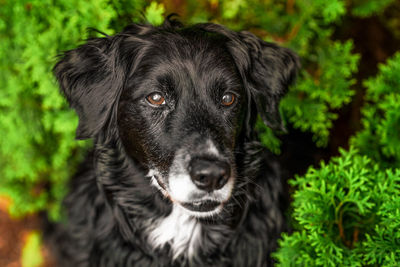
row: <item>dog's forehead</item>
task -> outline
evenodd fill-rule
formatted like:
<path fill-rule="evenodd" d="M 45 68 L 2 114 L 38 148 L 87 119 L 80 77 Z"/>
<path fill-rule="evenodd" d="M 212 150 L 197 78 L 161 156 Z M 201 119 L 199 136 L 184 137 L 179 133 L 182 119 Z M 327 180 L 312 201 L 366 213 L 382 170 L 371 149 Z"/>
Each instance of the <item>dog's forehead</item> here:
<path fill-rule="evenodd" d="M 229 89 L 231 90 L 240 89 L 242 82 L 234 61 L 228 50 L 219 44 L 208 43 L 204 41 L 200 44 L 194 40 L 189 39 L 185 41 L 172 39 L 164 42 L 165 43 L 155 42 L 147 49 L 138 66 L 137 70 L 132 75 L 133 79 L 140 80 L 141 90 L 148 91 L 154 91 L 154 89 L 169 90 L 173 90 L 180 94 L 183 92 L 198 91 L 206 91 L 215 93 Z"/>

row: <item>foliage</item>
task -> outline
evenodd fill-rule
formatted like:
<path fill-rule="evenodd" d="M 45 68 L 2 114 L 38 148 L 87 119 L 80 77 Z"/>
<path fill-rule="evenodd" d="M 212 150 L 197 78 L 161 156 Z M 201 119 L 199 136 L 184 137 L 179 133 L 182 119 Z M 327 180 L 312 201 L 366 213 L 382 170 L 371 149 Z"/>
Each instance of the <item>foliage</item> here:
<path fill-rule="evenodd" d="M 259 138 L 262 144 L 269 148 L 270 151 L 276 154 L 280 154 L 281 152 L 280 147 L 281 143 L 280 139 L 276 137 L 276 136 L 271 128 L 265 127 L 264 122 L 260 119 L 262 118 L 258 118 L 257 122 L 255 127 L 259 134 Z"/>
<path fill-rule="evenodd" d="M 163 14 L 165 11 L 165 9 L 163 5 L 161 4 L 157 4 L 156 2 L 152 2 L 146 9 L 145 14 L 145 16 L 148 22 L 152 24 L 157 26 L 161 24 L 163 24 L 162 23 L 164 19 Z"/>
<path fill-rule="evenodd" d="M 367 88 L 366 97 L 367 103 L 362 110 L 364 117 L 363 122 L 363 129 L 356 137 L 352 139 L 352 143 L 359 149 L 361 153 L 369 156 L 384 167 L 400 167 L 400 73 L 400 53 L 397 53 L 392 59 L 388 61 L 386 65 L 381 65 L 379 75 L 364 82 L 364 84 Z"/>
<path fill-rule="evenodd" d="M 397 230 L 400 224 L 400 203 L 397 199 L 400 193 L 400 170 L 393 171 L 389 170 L 383 171 L 367 157 L 359 155 L 355 149 L 348 151 L 342 151 L 340 157 L 335 158 L 328 164 L 323 163 L 319 169 L 310 168 L 307 174 L 290 182 L 298 188 L 294 196 L 294 216 L 298 223 L 298 231 L 291 235 L 285 234 L 280 244 L 281 248 L 276 256 L 282 266 L 364 266 L 368 264 L 376 264 L 388 266 L 392 266 L 393 260 L 400 260 L 400 235 Z"/>
<path fill-rule="evenodd" d="M 77 119 L 74 113 L 68 108 L 55 83 L 51 70 L 56 61 L 56 55 L 65 50 L 73 48 L 89 36 L 87 30 L 91 26 L 110 35 L 114 31 L 108 26 L 119 21 L 118 13 L 123 8 L 118 1 L 111 2 L 104 0 L 81 1 L 77 0 L 65 1 L 40 0 L 35 1 L 20 0 L 0 2 L 0 74 L 0 131 L 2 135 L 0 142 L 0 193 L 11 196 L 13 203 L 10 212 L 16 216 L 45 209 L 49 210 L 53 218 L 57 218 L 60 202 L 65 192 L 65 183 L 84 153 L 87 143 L 74 141 Z M 160 20 L 162 6 L 152 5 L 147 10 L 150 20 L 156 22 Z M 130 11 L 144 8 L 144 2 L 127 1 Z M 125 19 L 122 13 L 121 22 Z"/>
<path fill-rule="evenodd" d="M 43 259 L 41 251 L 41 237 L 39 232 L 33 231 L 28 234 L 26 238 L 25 244 L 22 251 L 22 260 L 21 258 L 22 267 L 37 267 L 42 265 L 43 263 Z"/>
<path fill-rule="evenodd" d="M 387 266 L 396 266 L 400 260 L 400 203 L 399 199 L 400 191 L 400 137 L 399 133 L 400 119 L 400 82 L 400 54 L 397 54 L 384 65 L 380 65 L 380 73 L 374 78 L 368 80 L 364 83 L 367 88 L 366 98 L 368 102 L 363 109 L 364 117 L 362 121 L 364 129 L 352 139 L 352 143 L 358 150 L 352 148 L 348 151 L 341 150 L 341 156 L 331 160 L 329 164 L 322 163 L 319 169 L 310 168 L 305 176 L 297 178 L 290 183 L 297 188 L 292 205 L 294 209 L 294 217 L 297 223 L 296 230 L 292 235 L 285 234 L 280 243 L 281 248 L 275 255 L 281 266 L 336 266 L 340 265 L 349 266 L 364 266 L 368 265 Z"/>
<path fill-rule="evenodd" d="M 353 1 L 349 1 L 352 6 L 352 14 L 356 16 L 365 17 L 373 15 L 381 12 L 391 4 L 396 1 L 394 0 L 381 0 L 377 1 L 365 0 L 351 0 Z"/>

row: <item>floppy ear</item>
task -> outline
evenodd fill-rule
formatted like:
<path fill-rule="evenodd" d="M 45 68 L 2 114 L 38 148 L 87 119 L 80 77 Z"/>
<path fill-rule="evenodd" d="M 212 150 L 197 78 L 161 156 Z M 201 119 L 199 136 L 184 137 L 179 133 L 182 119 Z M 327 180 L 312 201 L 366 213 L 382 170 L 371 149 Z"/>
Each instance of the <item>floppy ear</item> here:
<path fill-rule="evenodd" d="M 71 107 L 75 109 L 79 117 L 79 124 L 77 128 L 76 135 L 76 139 L 84 139 L 92 137 L 105 125 L 111 113 L 113 105 L 117 100 L 122 87 L 122 83 L 124 79 L 122 76 L 124 72 L 119 70 L 117 62 L 118 61 L 113 42 L 111 37 L 97 38 L 88 40 L 87 43 L 81 46 L 76 49 L 65 52 L 62 58 L 53 69 L 62 91 L 67 99 Z"/>
<path fill-rule="evenodd" d="M 287 92 L 289 85 L 293 83 L 296 77 L 298 69 L 300 68 L 300 61 L 297 55 L 289 49 L 281 47 L 275 44 L 266 42 L 260 39 L 248 32 L 239 32 L 238 37 L 240 44 L 236 43 L 231 49 L 232 54 L 237 57 L 237 65 L 244 81 L 245 88 L 248 93 L 251 100 L 256 106 L 258 112 L 265 124 L 273 129 L 285 131 L 279 111 L 279 102 L 282 96 Z M 249 114 L 254 113 L 249 110 Z M 247 118 L 253 121 L 254 119 Z"/>

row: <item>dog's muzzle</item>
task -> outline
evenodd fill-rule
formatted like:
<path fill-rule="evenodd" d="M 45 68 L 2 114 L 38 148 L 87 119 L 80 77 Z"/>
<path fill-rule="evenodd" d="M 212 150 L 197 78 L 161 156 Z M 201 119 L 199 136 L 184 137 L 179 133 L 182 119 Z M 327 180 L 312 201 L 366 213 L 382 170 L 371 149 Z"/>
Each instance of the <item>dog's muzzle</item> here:
<path fill-rule="evenodd" d="M 169 169 L 168 176 L 161 175 L 158 171 L 152 174 L 153 184 L 168 198 L 174 203 L 179 205 L 190 214 L 196 217 L 209 217 L 222 211 L 224 205 L 230 198 L 234 185 L 234 172 L 230 163 L 219 152 L 214 146 L 208 145 L 205 151 L 192 154 L 184 148 L 178 150 Z"/>

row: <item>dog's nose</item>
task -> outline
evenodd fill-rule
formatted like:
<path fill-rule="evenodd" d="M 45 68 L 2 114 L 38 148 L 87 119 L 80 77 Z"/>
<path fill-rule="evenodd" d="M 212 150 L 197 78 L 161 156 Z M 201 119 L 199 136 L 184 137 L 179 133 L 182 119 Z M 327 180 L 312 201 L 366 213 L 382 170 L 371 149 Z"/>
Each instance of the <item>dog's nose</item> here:
<path fill-rule="evenodd" d="M 210 192 L 214 190 L 217 190 L 223 187 L 227 182 L 230 176 L 230 169 L 229 165 L 225 162 L 219 161 L 213 161 L 205 159 L 193 159 L 190 163 L 190 174 L 191 178 L 194 183 L 199 189 L 204 190 Z"/>

